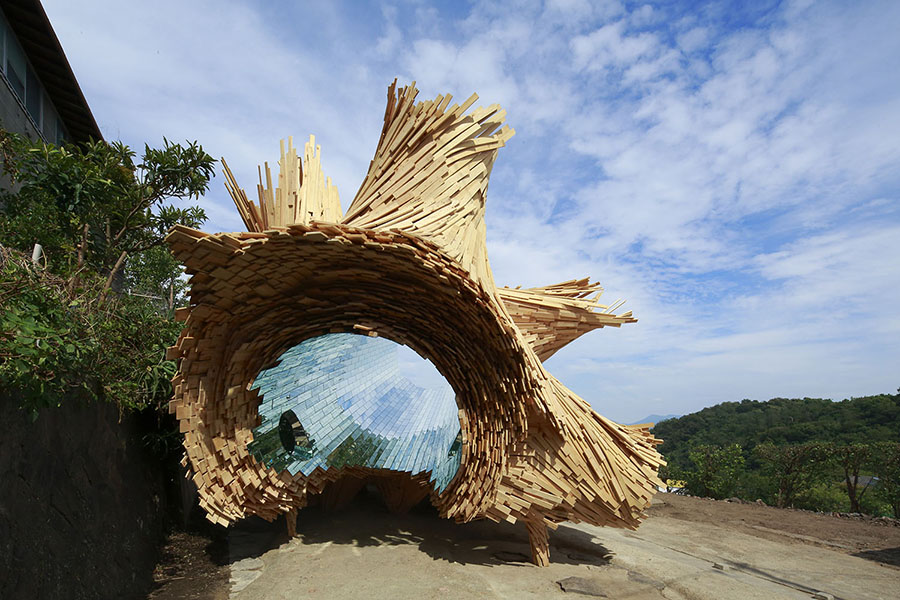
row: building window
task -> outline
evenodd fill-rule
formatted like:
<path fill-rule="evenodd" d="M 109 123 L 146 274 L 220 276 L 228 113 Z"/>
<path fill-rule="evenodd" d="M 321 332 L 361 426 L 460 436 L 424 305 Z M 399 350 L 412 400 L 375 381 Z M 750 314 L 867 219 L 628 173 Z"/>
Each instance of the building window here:
<path fill-rule="evenodd" d="M 66 141 L 67 137 L 64 127 L 61 121 L 57 119 L 56 124 L 55 144 L 60 145 Z"/>
<path fill-rule="evenodd" d="M 41 86 L 37 77 L 30 65 L 26 65 L 26 78 L 25 99 L 26 109 L 36 124 L 40 127 L 41 123 L 41 115 L 42 91 Z"/>
<path fill-rule="evenodd" d="M 17 95 L 23 100 L 25 99 L 26 89 L 26 73 L 27 69 L 25 56 L 18 43 L 10 34 L 6 40 L 6 59 L 5 70 L 7 78 Z"/>
<path fill-rule="evenodd" d="M 55 144 L 59 144 L 57 133 L 59 128 L 58 123 L 59 120 L 56 112 L 49 98 L 46 94 L 42 94 L 42 126 L 45 139 Z"/>
<path fill-rule="evenodd" d="M 0 69 L 15 93 L 23 103 L 39 134 L 45 141 L 59 145 L 64 142 L 67 136 L 58 114 L 33 69 L 29 63 L 21 46 L 13 33 L 1 11 L 0 12 Z"/>

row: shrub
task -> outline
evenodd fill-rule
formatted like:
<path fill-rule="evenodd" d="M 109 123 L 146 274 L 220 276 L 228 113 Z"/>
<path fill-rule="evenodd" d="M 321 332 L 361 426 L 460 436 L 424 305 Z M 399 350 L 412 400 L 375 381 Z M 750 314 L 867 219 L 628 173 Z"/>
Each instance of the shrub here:
<path fill-rule="evenodd" d="M 32 264 L 25 255 L 0 246 L 0 386 L 19 391 L 22 397 L 22 407 L 36 417 L 41 408 L 59 405 L 63 398 L 72 393 L 91 399 L 102 398 L 116 403 L 122 409 L 141 409 L 151 406 L 160 407 L 171 395 L 170 379 L 176 370 L 173 362 L 164 360 L 165 348 L 176 340 L 180 326 L 143 299 L 122 295 L 114 295 L 102 300 L 103 278 L 95 275 L 82 277 L 79 287 L 71 288 L 66 280 L 55 276 Z"/>

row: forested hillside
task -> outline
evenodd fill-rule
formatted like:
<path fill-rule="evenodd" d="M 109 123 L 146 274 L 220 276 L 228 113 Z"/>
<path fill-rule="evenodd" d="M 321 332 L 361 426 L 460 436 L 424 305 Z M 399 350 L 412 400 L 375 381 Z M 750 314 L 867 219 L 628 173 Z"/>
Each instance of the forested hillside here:
<path fill-rule="evenodd" d="M 900 517 L 900 393 L 863 397 L 836 402 L 825 399 L 774 399 L 767 402 L 751 401 L 727 402 L 678 418 L 661 421 L 653 428 L 653 433 L 664 441 L 659 448 L 669 464 L 659 472 L 664 480 L 683 481 L 687 493 L 718 498 L 735 496 L 748 500 L 760 499 L 780 507 L 792 506 L 823 511 L 859 512 Z"/>
<path fill-rule="evenodd" d="M 653 429 L 654 435 L 664 441 L 659 448 L 671 467 L 687 469 L 692 466 L 688 455 L 691 448 L 700 445 L 723 446 L 737 443 L 749 455 L 757 444 L 769 442 L 778 445 L 800 444 L 810 442 L 831 442 L 839 444 L 864 444 L 884 441 L 900 442 L 900 393 L 854 398 L 838 402 L 815 398 L 792 399 L 777 398 L 767 401 L 744 400 L 740 402 L 725 402 L 682 417 L 660 421 Z"/>

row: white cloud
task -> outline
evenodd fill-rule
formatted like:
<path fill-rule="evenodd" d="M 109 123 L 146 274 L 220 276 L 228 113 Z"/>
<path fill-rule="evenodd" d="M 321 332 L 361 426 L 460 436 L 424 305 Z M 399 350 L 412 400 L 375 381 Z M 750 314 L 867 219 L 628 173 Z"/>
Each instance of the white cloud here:
<path fill-rule="evenodd" d="M 401 30 L 396 24 L 397 12 L 396 7 L 388 5 L 383 5 L 382 10 L 386 24 L 385 33 L 377 40 L 375 48 L 376 53 L 382 56 L 391 56 L 399 47 L 403 38 Z"/>
<path fill-rule="evenodd" d="M 587 35 L 581 35 L 574 38 L 571 43 L 576 66 L 580 68 L 586 68 L 590 70 L 598 70 L 608 66 L 617 67 L 635 62 L 640 59 L 654 56 L 659 50 L 659 43 L 655 35 L 648 33 L 642 33 L 631 35 L 622 35 L 625 25 L 624 21 L 619 21 L 601 27 Z"/>
<path fill-rule="evenodd" d="M 705 47 L 708 41 L 709 31 L 704 27 L 695 27 L 687 31 L 677 37 L 678 46 L 686 53 L 690 53 Z"/>

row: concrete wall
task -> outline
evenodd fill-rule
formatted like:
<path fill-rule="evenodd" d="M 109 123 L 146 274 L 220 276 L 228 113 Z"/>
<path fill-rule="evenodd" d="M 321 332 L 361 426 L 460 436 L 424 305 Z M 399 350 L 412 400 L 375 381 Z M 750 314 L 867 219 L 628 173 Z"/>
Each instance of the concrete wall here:
<path fill-rule="evenodd" d="M 34 423 L 9 395 L 0 391 L 0 591 L 1 598 L 144 598 L 149 590 L 165 525 L 165 483 L 160 461 L 149 454 L 143 441 L 145 429 L 136 418 L 127 416 L 121 421 L 114 405 L 68 401 L 60 408 L 45 409 Z"/>

